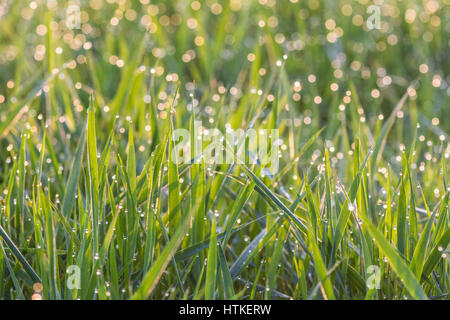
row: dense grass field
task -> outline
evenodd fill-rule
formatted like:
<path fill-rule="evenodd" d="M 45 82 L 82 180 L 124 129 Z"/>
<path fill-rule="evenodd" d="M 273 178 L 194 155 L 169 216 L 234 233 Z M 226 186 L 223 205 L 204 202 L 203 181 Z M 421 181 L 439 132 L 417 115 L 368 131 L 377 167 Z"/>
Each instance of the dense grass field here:
<path fill-rule="evenodd" d="M 159 0 L 1 1 L 0 13 L 0 299 L 450 299 L 449 243 L 450 67 L 450 2 L 446 0 L 280 0 Z M 253 155 L 260 140 L 238 139 L 248 159 L 239 162 L 233 144 L 224 146 L 232 161 L 225 163 L 204 156 L 193 158 L 195 145 L 209 146 L 207 136 L 214 131 L 224 133 L 234 129 L 269 133 L 268 153 L 278 168 Z M 184 128 L 191 143 L 181 151 L 175 133 Z M 173 155 L 187 160 L 174 162 Z"/>

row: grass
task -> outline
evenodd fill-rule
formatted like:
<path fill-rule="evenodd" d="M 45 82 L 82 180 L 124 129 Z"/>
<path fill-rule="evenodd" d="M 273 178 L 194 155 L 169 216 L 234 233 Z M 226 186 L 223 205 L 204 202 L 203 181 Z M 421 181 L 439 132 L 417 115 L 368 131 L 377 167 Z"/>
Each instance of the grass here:
<path fill-rule="evenodd" d="M 63 19 L 68 1 L 4 1 L 0 7 L 0 299 L 205 299 L 449 299 L 450 281 L 449 258 L 449 89 L 449 64 L 448 1 L 383 1 L 380 30 L 368 30 L 366 25 L 368 1 L 161 1 L 114 1 L 90 0 L 81 3 L 81 29 L 68 30 Z M 211 129 L 278 129 L 281 142 L 278 171 L 269 175 L 263 163 L 210 164 L 202 160 L 179 164 L 168 160 L 177 147 L 172 134 L 178 128 L 190 129 L 192 146 L 199 143 L 194 133 L 196 120 Z M 74 281 L 73 265 L 80 267 L 79 285 L 69 286 Z"/>

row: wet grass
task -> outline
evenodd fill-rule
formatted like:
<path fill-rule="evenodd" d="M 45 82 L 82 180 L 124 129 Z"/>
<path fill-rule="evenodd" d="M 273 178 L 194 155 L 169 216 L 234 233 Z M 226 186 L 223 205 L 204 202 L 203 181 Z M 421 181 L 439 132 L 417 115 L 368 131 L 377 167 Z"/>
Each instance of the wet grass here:
<path fill-rule="evenodd" d="M 6 1 L 1 4 L 0 17 L 0 299 L 30 299 L 35 291 L 47 299 L 448 299 L 450 285 L 449 254 L 449 90 L 448 7 L 441 1 L 384 1 L 380 30 L 368 30 L 365 25 L 367 1 L 140 1 L 112 1 L 92 0 L 81 5 L 81 29 L 68 30 L 63 19 L 67 2 Z M 176 128 L 189 129 L 192 135 L 196 119 L 208 129 L 279 130 L 279 170 L 269 175 L 263 163 L 210 164 L 203 160 L 178 164 L 169 160 L 177 144 L 172 134 Z"/>

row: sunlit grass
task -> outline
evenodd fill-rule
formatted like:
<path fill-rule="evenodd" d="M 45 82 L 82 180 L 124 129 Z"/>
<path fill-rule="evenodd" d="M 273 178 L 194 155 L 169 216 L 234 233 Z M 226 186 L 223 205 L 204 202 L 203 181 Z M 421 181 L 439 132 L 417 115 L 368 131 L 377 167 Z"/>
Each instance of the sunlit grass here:
<path fill-rule="evenodd" d="M 447 299 L 450 288 L 449 255 L 449 93 L 449 1 L 373 1 L 382 8 L 380 30 L 369 30 L 366 25 L 368 1 L 239 1 L 81 1 L 81 29 L 68 29 L 64 20 L 68 1 L 3 1 L 0 10 L 0 299 L 295 299 Z M 222 164 L 199 162 L 176 164 L 170 157 L 175 145 L 171 132 L 180 127 L 192 131 L 196 119 L 207 129 L 280 130 L 279 171 L 269 175 L 262 162 Z M 74 273 L 70 266 L 80 267 L 80 288 L 73 288 Z"/>

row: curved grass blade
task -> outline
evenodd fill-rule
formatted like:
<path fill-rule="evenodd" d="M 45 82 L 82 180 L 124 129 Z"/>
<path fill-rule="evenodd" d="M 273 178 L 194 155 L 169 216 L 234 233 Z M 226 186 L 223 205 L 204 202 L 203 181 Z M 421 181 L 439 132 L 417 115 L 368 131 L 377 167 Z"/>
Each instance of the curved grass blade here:
<path fill-rule="evenodd" d="M 152 292 L 156 286 L 160 279 L 167 266 L 171 261 L 177 249 L 181 243 L 186 233 L 186 229 L 188 228 L 191 218 L 190 214 L 186 215 L 176 231 L 171 238 L 168 244 L 164 248 L 143 279 L 142 283 L 132 297 L 133 300 L 139 300 L 146 299 Z"/>
<path fill-rule="evenodd" d="M 428 299 L 420 284 L 409 267 L 408 267 L 403 259 L 397 252 L 395 248 L 385 239 L 383 235 L 372 223 L 368 217 L 362 214 L 360 217 L 363 221 L 365 227 L 373 238 L 374 238 L 380 250 L 384 253 L 393 269 L 402 281 L 408 291 L 413 298 L 422 300 L 426 300 Z M 345 190 L 343 190 L 347 200 L 349 200 L 348 196 L 345 192 Z"/>
<path fill-rule="evenodd" d="M 375 172 L 375 167 L 377 162 L 380 158 L 382 154 L 387 138 L 387 136 L 395 121 L 397 114 L 402 108 L 408 97 L 408 93 L 410 89 L 415 86 L 415 82 L 410 85 L 393 110 L 388 118 L 386 122 L 381 129 L 380 134 L 375 143 L 373 151 L 373 156 L 370 167 L 372 174 Z"/>
<path fill-rule="evenodd" d="M 13 253 L 22 265 L 30 277 L 36 282 L 41 283 L 41 279 L 40 278 L 25 258 L 21 253 L 17 247 L 4 230 L 0 225 L 0 235 Z"/>
<path fill-rule="evenodd" d="M 85 142 L 86 130 L 86 123 L 81 131 L 81 134 L 78 145 L 72 165 L 67 183 L 65 185 L 65 192 L 63 200 L 62 213 L 62 217 L 67 217 L 72 209 L 75 202 L 75 196 L 77 192 L 78 181 L 81 169 L 83 155 Z"/>

